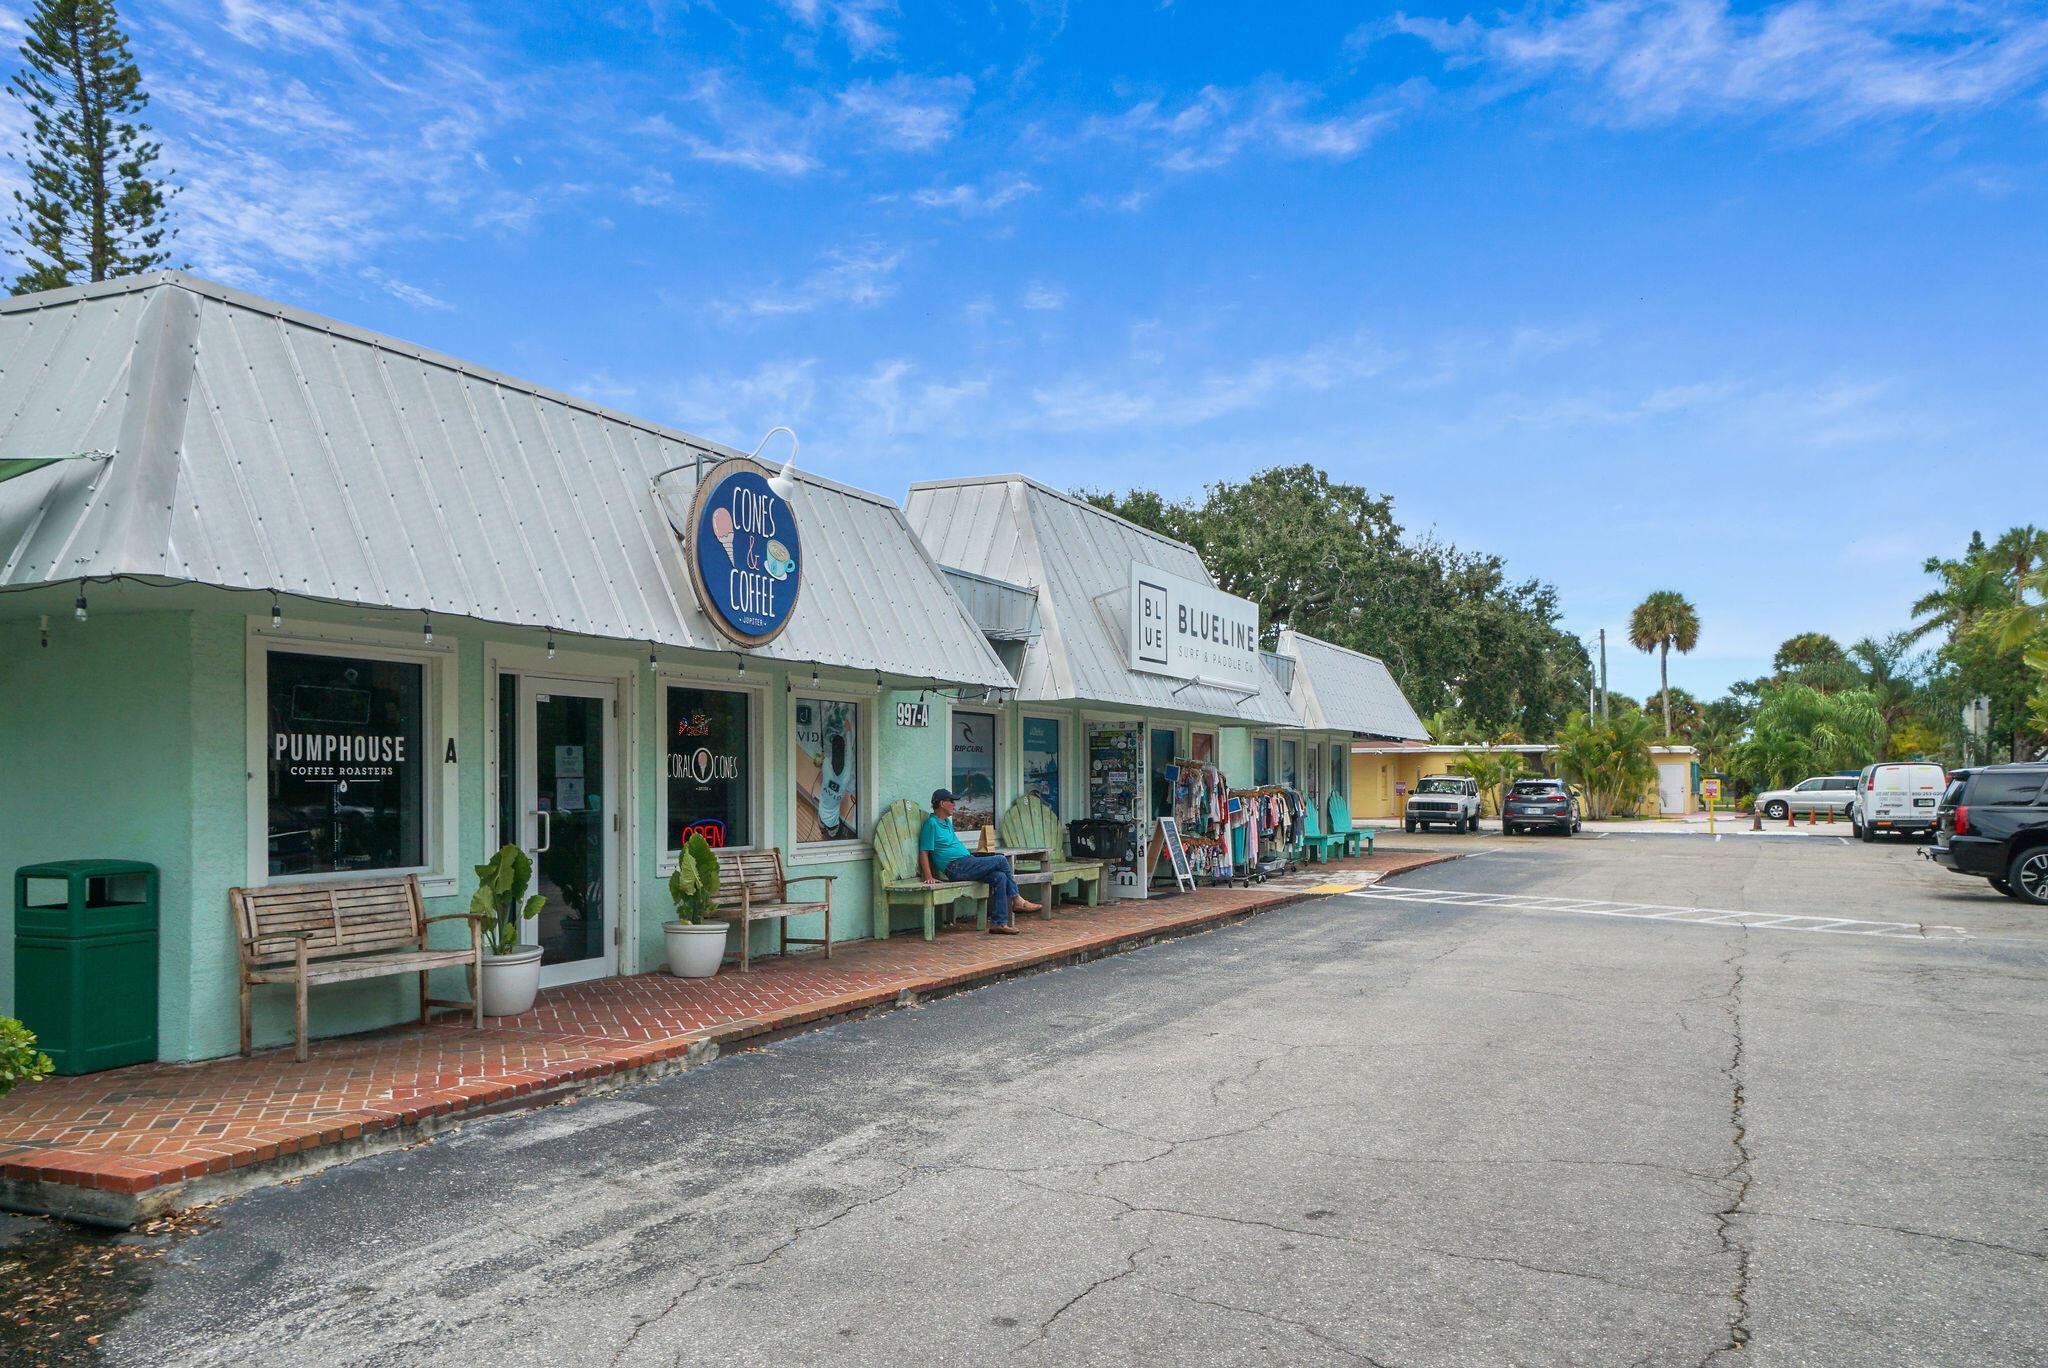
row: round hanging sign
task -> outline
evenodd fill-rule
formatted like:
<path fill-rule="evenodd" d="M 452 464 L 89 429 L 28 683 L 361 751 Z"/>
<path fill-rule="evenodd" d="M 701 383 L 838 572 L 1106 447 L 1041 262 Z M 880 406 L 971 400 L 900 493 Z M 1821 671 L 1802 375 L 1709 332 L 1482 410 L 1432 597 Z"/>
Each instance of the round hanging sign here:
<path fill-rule="evenodd" d="M 697 488 L 684 538 L 684 548 L 698 601 L 717 631 L 738 644 L 757 647 L 775 639 L 788 625 L 799 594 L 802 572 L 802 554 L 796 520 L 790 503 L 772 490 L 765 470 L 750 460 L 732 457 L 711 467 Z"/>

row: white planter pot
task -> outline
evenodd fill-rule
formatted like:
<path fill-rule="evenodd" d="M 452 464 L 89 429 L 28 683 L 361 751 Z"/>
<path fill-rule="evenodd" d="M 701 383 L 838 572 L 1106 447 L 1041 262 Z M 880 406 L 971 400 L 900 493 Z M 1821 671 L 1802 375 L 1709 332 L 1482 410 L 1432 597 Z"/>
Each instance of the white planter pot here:
<path fill-rule="evenodd" d="M 664 923 L 667 966 L 671 974 L 685 978 L 707 978 L 716 975 L 725 953 L 730 923 L 722 921 L 693 924 L 672 920 Z"/>
<path fill-rule="evenodd" d="M 543 951 L 541 947 L 521 945 L 503 957 L 485 952 L 482 963 L 482 1010 L 484 1015 L 493 1017 L 523 1014 L 531 1009 L 537 996 Z"/>

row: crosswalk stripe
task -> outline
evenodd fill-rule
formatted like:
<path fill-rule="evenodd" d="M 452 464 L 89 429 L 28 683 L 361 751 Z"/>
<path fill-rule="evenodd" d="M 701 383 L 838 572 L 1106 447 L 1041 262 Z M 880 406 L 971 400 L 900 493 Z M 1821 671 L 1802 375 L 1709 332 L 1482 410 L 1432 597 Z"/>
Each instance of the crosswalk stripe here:
<path fill-rule="evenodd" d="M 1687 907 L 1566 898 L 1532 894 L 1509 894 L 1376 886 L 1342 895 L 1391 903 L 1452 906 L 1492 910 L 1597 916 L 1690 925 L 1918 940 L 1936 936 L 1967 938 L 1968 932 L 1955 926 L 1739 910 Z"/>

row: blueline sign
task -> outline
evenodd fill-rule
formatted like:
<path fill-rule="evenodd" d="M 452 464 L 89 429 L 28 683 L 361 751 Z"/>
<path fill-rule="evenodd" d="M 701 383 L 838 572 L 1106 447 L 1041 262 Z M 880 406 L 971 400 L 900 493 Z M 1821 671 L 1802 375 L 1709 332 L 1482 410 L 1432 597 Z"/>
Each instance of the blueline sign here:
<path fill-rule="evenodd" d="M 1246 599 L 1224 593 L 1213 586 L 1133 562 L 1130 583 L 1130 669 L 1249 692 L 1257 692 L 1262 685 L 1257 606 Z"/>
<path fill-rule="evenodd" d="M 801 584 L 801 545 L 793 509 L 768 484 L 767 471 L 748 459 L 723 460 L 708 471 L 691 506 L 685 550 L 698 600 L 716 630 L 738 644 L 757 647 L 775 639 L 790 622 Z"/>

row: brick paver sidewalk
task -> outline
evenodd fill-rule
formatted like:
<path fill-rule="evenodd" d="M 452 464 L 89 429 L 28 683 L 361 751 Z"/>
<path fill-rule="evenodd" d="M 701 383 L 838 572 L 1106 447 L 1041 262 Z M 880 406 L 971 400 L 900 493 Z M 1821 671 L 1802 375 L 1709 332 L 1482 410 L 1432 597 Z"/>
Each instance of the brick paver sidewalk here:
<path fill-rule="evenodd" d="M 816 953 L 760 960 L 747 975 L 730 966 L 710 980 L 682 980 L 657 972 L 546 991 L 528 1015 L 490 1019 L 482 1031 L 454 1021 L 317 1041 L 304 1065 L 285 1048 L 191 1065 L 148 1064 L 22 1087 L 0 1102 L 0 1203 L 119 1223 L 411 1139 L 457 1116 L 623 1074 L 648 1076 L 749 1037 L 906 1001 L 1043 965 L 1072 962 L 1302 899 L 1323 884 L 1391 873 L 1456 856 L 1391 853 L 1344 861 L 1256 889 L 1213 889 L 1163 899 L 1061 909 L 1051 921 L 1024 916 L 1019 937 L 992 937 L 969 928 L 949 931 L 927 944 L 916 934 L 837 945 L 830 961 Z"/>

